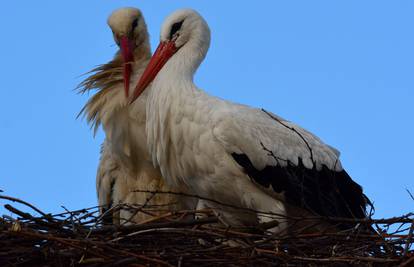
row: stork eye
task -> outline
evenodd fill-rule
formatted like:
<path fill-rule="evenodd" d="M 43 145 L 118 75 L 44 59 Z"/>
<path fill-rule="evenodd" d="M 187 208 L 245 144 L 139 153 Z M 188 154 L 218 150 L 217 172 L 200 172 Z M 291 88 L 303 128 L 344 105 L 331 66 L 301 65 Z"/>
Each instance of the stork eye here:
<path fill-rule="evenodd" d="M 137 26 L 138 22 L 138 18 L 136 18 L 132 23 L 132 29 L 135 29 Z"/>
<path fill-rule="evenodd" d="M 172 39 L 175 33 L 177 33 L 178 29 L 179 31 L 180 29 L 181 28 L 184 21 L 183 19 L 182 21 L 175 23 L 172 25 L 170 35 L 170 40 Z"/>

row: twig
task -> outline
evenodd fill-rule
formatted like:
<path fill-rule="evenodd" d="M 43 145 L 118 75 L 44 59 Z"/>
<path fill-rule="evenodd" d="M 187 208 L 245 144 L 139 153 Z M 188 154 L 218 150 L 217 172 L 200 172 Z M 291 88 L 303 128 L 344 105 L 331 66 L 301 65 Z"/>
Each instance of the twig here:
<path fill-rule="evenodd" d="M 17 265 L 37 266 L 39 265 L 58 266 L 65 262 L 88 266 L 112 266 L 116 265 L 149 266 L 198 266 L 307 266 L 341 264 L 348 266 L 411 266 L 414 260 L 414 252 L 412 248 L 414 241 L 413 234 L 414 214 L 410 213 L 398 217 L 378 219 L 353 220 L 354 224 L 362 223 L 370 225 L 377 224 L 378 234 L 367 232 L 359 232 L 359 229 L 336 231 L 332 228 L 316 231 L 317 227 L 308 227 L 314 223 L 307 218 L 291 223 L 292 230 L 287 233 L 270 233 L 263 228 L 272 227 L 271 223 L 261 225 L 262 229 L 252 228 L 238 228 L 222 225 L 209 209 L 199 211 L 193 210 L 185 210 L 168 213 L 163 205 L 149 205 L 144 209 L 140 206 L 127 206 L 133 214 L 135 208 L 144 211 L 149 210 L 149 215 L 154 214 L 153 219 L 126 226 L 99 225 L 98 207 L 66 212 L 62 214 L 50 215 L 53 222 L 21 211 L 7 204 L 7 209 L 18 217 L 18 220 L 4 214 L 0 219 L 0 266 Z M 189 219 L 186 215 L 200 213 L 209 215 L 201 219 Z M 341 218 L 334 218 L 333 225 L 340 222 Z"/>
<path fill-rule="evenodd" d="M 212 202 L 223 206 L 255 213 L 262 215 L 266 215 L 277 216 L 291 220 L 296 220 L 300 221 L 307 220 L 324 220 L 330 222 L 341 222 L 364 223 L 368 224 L 379 223 L 393 223 L 398 222 L 411 223 L 411 219 L 408 218 L 414 215 L 414 213 L 409 213 L 404 216 L 404 218 L 400 217 L 394 217 L 383 219 L 361 218 L 362 219 L 354 218 L 331 217 L 321 216 L 308 216 L 304 217 L 292 216 L 287 217 L 285 214 L 270 212 L 243 207 L 236 206 L 231 204 L 227 204 L 214 199 L 198 195 L 181 192 L 168 191 L 154 190 L 133 190 L 132 192 L 163 194 L 181 195 L 182 196 L 195 198 Z"/>
<path fill-rule="evenodd" d="M 50 216 L 47 214 L 46 214 L 39 209 L 34 206 L 31 204 L 25 201 L 21 200 L 17 198 L 12 197 L 3 195 L 0 195 L 0 198 L 3 199 L 9 200 L 13 202 L 17 202 L 27 206 L 34 210 L 43 216 L 47 219 L 50 219 Z"/>
<path fill-rule="evenodd" d="M 407 238 L 407 240 L 405 244 L 404 250 L 403 257 L 406 257 L 409 251 L 410 245 L 412 242 L 413 235 L 414 229 L 414 219 L 411 224 L 411 225 Z"/>
<path fill-rule="evenodd" d="M 191 226 L 212 223 L 217 223 L 218 219 L 215 217 L 207 217 L 209 218 L 194 219 L 182 221 L 162 223 L 143 224 L 139 224 L 129 225 L 119 227 L 115 226 L 106 226 L 96 229 L 92 230 L 92 234 L 100 234 L 114 231 L 121 232 L 127 232 L 143 230 L 158 228 L 181 227 L 186 227 Z"/>
<path fill-rule="evenodd" d="M 269 112 L 262 108 L 261 110 L 265 113 L 271 118 L 285 127 L 291 130 L 297 134 L 303 141 L 307 147 L 310 153 L 310 158 L 313 164 L 315 164 L 312 148 L 310 146 L 308 142 L 303 136 L 302 134 L 297 131 L 294 127 L 291 127 L 282 122 L 282 121 L 273 115 Z"/>
<path fill-rule="evenodd" d="M 413 201 L 414 199 L 414 197 L 412 193 L 406 188 L 406 190 L 410 196 Z"/>

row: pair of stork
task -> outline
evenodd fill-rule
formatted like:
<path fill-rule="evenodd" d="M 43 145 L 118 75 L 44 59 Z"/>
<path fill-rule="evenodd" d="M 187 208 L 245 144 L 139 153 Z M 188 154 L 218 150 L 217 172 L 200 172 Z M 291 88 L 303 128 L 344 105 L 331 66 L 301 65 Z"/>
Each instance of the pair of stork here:
<path fill-rule="evenodd" d="M 295 227 L 290 218 L 300 218 L 298 223 L 317 217 L 366 218 L 369 201 L 358 184 L 354 182 L 341 166 L 338 151 L 322 142 L 319 138 L 297 125 L 265 110 L 234 103 L 208 95 L 193 83 L 194 74 L 206 55 L 210 42 L 210 31 L 206 22 L 196 11 L 188 9 L 179 10 L 167 17 L 161 28 L 160 44 L 151 58 L 147 28 L 140 10 L 133 8 L 125 8 L 114 11 L 107 21 L 120 50 L 110 62 L 97 67 L 81 85 L 82 92 L 97 89 L 82 111 L 96 130 L 101 124 L 106 134 L 97 175 L 97 188 L 99 204 L 107 208 L 119 203 L 168 205 L 168 210 L 194 209 L 196 205 L 210 207 L 217 212 L 224 223 L 236 226 L 253 226 L 273 220 L 278 222 L 273 231 L 282 232 Z M 122 209 L 113 223 L 123 223 L 119 220 L 145 221 L 146 213 L 132 214 Z M 159 194 L 154 196 L 150 191 L 167 191 L 182 192 L 200 196 L 202 200 L 198 201 L 178 194 Z M 345 228 L 356 226 L 351 223 L 342 223 L 334 227 Z"/>

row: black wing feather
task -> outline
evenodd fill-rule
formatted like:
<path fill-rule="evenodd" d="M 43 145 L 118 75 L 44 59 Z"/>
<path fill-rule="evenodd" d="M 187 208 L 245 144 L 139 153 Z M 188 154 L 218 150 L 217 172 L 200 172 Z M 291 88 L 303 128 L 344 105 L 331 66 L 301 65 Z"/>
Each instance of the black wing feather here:
<path fill-rule="evenodd" d="M 370 203 L 367 197 L 363 194 L 362 187 L 352 180 L 352 179 L 344 170 L 340 171 L 334 171 L 323 165 L 321 170 L 306 168 L 300 158 L 298 165 L 288 162 L 287 166 L 267 166 L 261 170 L 257 170 L 246 154 L 231 153 L 233 158 L 244 170 L 247 175 L 257 183 L 264 187 L 269 188 L 278 193 L 284 192 L 286 200 L 289 204 L 303 208 L 319 216 L 347 218 L 365 218 L 367 206 Z"/>

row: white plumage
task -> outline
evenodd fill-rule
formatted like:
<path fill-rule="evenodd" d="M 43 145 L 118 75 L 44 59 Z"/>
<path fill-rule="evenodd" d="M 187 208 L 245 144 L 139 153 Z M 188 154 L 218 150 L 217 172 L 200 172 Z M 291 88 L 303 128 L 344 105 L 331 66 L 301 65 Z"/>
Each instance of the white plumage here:
<path fill-rule="evenodd" d="M 188 185 L 197 195 L 235 206 L 281 215 L 271 217 L 281 222 L 275 231 L 284 231 L 288 225 L 285 216 L 301 214 L 343 217 L 364 217 L 367 200 L 359 186 L 344 171 L 338 158 L 339 154 L 336 150 L 325 144 L 316 136 L 296 125 L 266 111 L 226 101 L 209 95 L 196 87 L 193 82 L 193 75 L 207 53 L 210 41 L 210 32 L 207 24 L 197 12 L 188 9 L 175 12 L 166 19 L 161 30 L 161 42 L 140 80 L 134 93 L 134 99 L 138 97 L 152 80 L 147 101 L 147 121 L 146 126 L 148 147 L 154 163 L 159 166 L 164 177 L 173 186 Z M 222 215 L 225 222 L 234 225 L 252 225 L 270 220 L 268 216 L 231 208 L 208 201 L 208 205 L 213 207 Z"/>
<path fill-rule="evenodd" d="M 128 106 L 129 82 L 135 83 L 142 73 L 150 58 L 150 49 L 146 24 L 140 10 L 133 8 L 123 8 L 113 12 L 107 21 L 111 28 L 116 42 L 121 48 L 113 60 L 92 70 L 92 74 L 81 85 L 81 91 L 85 92 L 94 89 L 98 90 L 90 99 L 82 111 L 86 116 L 88 120 L 96 129 L 102 124 L 106 137 L 102 149 L 96 180 L 99 205 L 103 207 L 102 212 L 118 204 L 137 205 L 158 205 L 158 211 L 154 211 L 153 214 L 158 214 L 163 211 L 191 208 L 194 203 L 177 195 L 159 194 L 155 195 L 138 191 L 172 191 L 165 183 L 158 169 L 153 167 L 150 157 L 147 151 L 145 127 L 146 117 L 145 107 L 146 101 L 146 95 L 139 99 L 136 106 Z M 148 214 L 141 212 L 134 214 L 126 208 L 116 213 L 112 221 L 117 224 L 129 221 L 138 222 L 148 218 Z"/>

